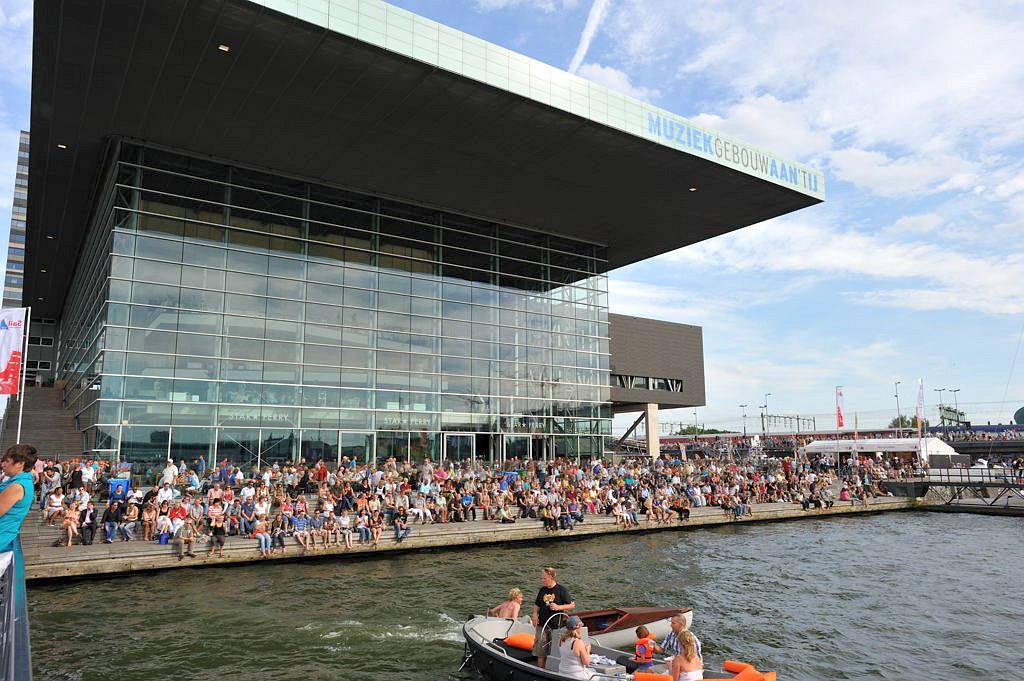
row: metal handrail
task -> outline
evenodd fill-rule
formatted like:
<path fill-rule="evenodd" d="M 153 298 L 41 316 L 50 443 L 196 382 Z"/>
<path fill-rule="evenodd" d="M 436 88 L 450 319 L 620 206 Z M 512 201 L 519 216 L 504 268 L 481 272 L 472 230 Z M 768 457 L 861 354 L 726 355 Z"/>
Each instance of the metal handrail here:
<path fill-rule="evenodd" d="M 0 681 L 30 681 L 32 677 L 25 586 L 23 571 L 20 567 L 20 556 L 13 551 L 0 553 Z"/>
<path fill-rule="evenodd" d="M 927 482 L 939 483 L 943 482 L 961 484 L 982 483 L 990 483 L 1010 485 L 1024 485 L 1024 470 L 1009 468 L 955 468 L 951 469 L 931 469 L 923 479 Z"/>

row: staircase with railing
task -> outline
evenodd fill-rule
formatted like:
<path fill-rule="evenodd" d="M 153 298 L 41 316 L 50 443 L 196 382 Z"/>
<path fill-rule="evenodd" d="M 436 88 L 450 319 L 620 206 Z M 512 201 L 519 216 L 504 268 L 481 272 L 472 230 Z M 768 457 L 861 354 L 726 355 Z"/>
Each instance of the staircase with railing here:
<path fill-rule="evenodd" d="M 43 458 L 50 458 L 58 454 L 67 456 L 80 454 L 86 449 L 82 434 L 76 427 L 73 414 L 61 406 L 61 392 L 60 388 L 27 386 L 22 395 L 9 400 L 0 435 L 0 453 L 17 442 L 18 420 L 21 399 L 25 401 L 22 416 L 21 441 L 33 445 Z"/>

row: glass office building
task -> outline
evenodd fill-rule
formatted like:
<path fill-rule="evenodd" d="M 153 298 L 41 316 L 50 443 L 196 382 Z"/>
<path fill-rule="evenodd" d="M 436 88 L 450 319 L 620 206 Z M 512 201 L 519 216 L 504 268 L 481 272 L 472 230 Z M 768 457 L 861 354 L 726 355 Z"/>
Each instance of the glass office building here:
<path fill-rule="evenodd" d="M 66 400 L 95 451 L 137 463 L 183 457 L 251 464 L 261 461 L 423 459 L 591 457 L 607 448 L 611 425 L 606 254 L 602 246 L 123 142 L 114 146 L 65 307 L 59 345 Z"/>

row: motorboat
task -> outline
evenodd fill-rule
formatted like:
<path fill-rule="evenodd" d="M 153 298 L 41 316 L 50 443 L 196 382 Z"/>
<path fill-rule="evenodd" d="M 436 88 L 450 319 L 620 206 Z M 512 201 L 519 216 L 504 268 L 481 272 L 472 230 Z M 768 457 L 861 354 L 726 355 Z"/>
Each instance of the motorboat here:
<path fill-rule="evenodd" d="M 661 640 L 669 633 L 671 618 L 680 613 L 685 619 L 687 628 L 691 627 L 693 614 L 691 608 L 624 607 L 575 612 L 571 613 L 581 618 L 593 641 L 610 648 L 631 648 L 636 640 L 635 629 L 642 625 L 647 627 L 652 637 Z"/>
<path fill-rule="evenodd" d="M 557 645 L 553 645 L 543 669 L 539 667 L 531 649 L 535 629 L 528 621 L 484 616 L 473 616 L 462 626 L 466 646 L 463 667 L 471 666 L 487 681 L 571 681 L 572 678 L 558 672 L 560 659 Z M 591 669 L 594 681 L 604 681 L 633 679 L 667 679 L 667 669 L 663 661 L 645 673 L 632 674 L 636 667 L 629 662 L 630 654 L 603 644 L 584 627 L 583 638 L 591 644 Z M 705 668 L 704 679 L 740 679 L 744 681 L 775 681 L 774 673 L 763 673 L 744 663 L 727 662 L 721 671 Z M 558 642 L 563 629 L 554 629 L 551 634 L 552 642 Z M 730 664 L 733 671 L 724 671 Z"/>

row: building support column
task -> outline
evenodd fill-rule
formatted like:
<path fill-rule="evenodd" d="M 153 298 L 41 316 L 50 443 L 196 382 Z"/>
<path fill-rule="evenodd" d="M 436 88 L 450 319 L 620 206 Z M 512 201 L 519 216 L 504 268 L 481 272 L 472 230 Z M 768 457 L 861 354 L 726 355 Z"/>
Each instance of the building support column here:
<path fill-rule="evenodd" d="M 649 403 L 645 405 L 644 413 L 648 455 L 654 459 L 660 456 L 660 439 L 659 406 L 657 403 Z"/>

